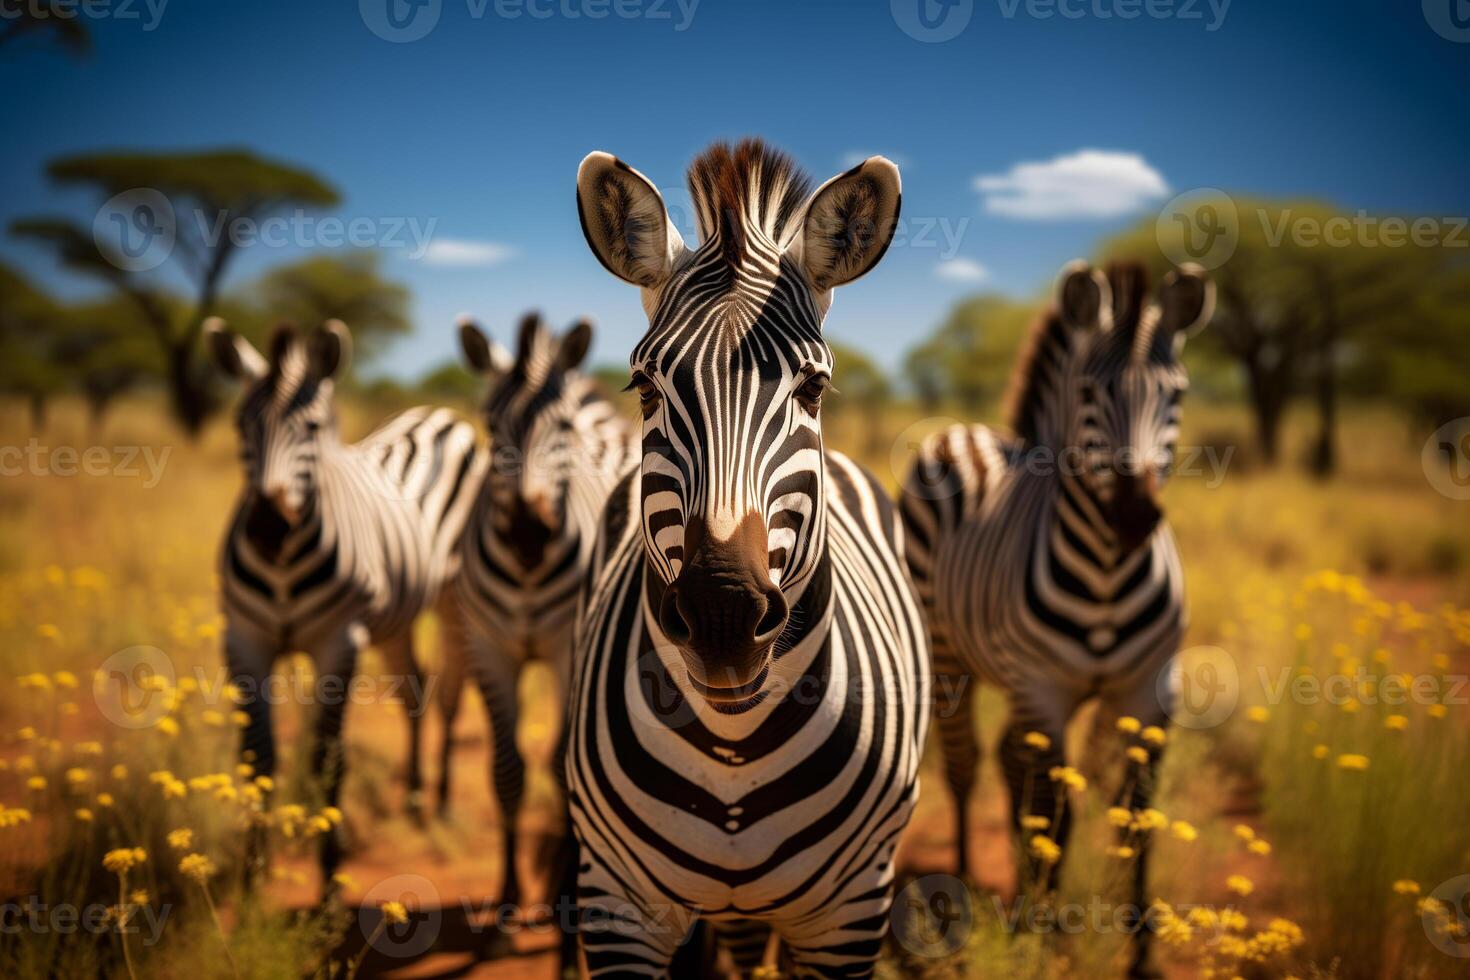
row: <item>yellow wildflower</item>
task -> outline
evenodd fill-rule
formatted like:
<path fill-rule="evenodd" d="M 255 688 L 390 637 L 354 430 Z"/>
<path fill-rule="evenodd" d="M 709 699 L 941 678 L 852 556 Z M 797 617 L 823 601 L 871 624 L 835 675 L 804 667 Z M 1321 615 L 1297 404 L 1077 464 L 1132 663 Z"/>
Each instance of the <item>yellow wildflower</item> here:
<path fill-rule="evenodd" d="M 90 809 L 86 808 L 79 808 L 75 810 L 75 818 L 81 822 L 88 823 L 93 822 L 94 814 Z"/>
<path fill-rule="evenodd" d="M 1133 815 L 1127 808 L 1117 806 L 1108 808 L 1107 813 L 1108 821 L 1114 826 L 1120 828 L 1126 828 L 1132 823 Z"/>
<path fill-rule="evenodd" d="M 103 864 L 105 869 L 120 875 L 148 860 L 146 850 L 140 847 L 133 848 L 119 848 L 110 850 L 104 855 Z"/>
<path fill-rule="evenodd" d="M 1255 839 L 1255 831 L 1248 825 L 1242 824 L 1238 824 L 1233 827 L 1233 832 L 1236 837 L 1243 841 L 1249 841 Z"/>
<path fill-rule="evenodd" d="M 1051 746 L 1051 739 L 1044 733 L 1037 731 L 1029 731 L 1024 735 L 1023 740 L 1024 744 L 1028 747 L 1043 752 L 1048 751 Z"/>
<path fill-rule="evenodd" d="M 186 876 L 203 885 L 217 870 L 213 861 L 205 855 L 197 853 L 191 853 L 183 857 L 179 864 L 179 871 Z"/>
<path fill-rule="evenodd" d="M 398 901 L 383 901 L 379 906 L 385 920 L 391 924 L 400 925 L 407 923 L 408 919 L 407 911 L 403 903 Z"/>
<path fill-rule="evenodd" d="M 1175 820 L 1171 826 L 1172 835 L 1177 839 L 1182 841 L 1191 842 L 1195 841 L 1198 836 L 1198 832 L 1192 824 L 1182 820 Z"/>
<path fill-rule="evenodd" d="M 1166 734 L 1163 728 L 1156 726 L 1148 726 L 1141 731 L 1140 737 L 1144 742 L 1156 746 L 1164 746 L 1166 739 Z"/>
<path fill-rule="evenodd" d="M 1054 766 L 1049 771 L 1049 777 L 1053 782 L 1057 782 L 1075 790 L 1082 791 L 1086 789 L 1087 783 L 1086 778 L 1077 770 L 1070 766 Z"/>
<path fill-rule="evenodd" d="M 1251 894 L 1254 889 L 1254 885 L 1252 881 L 1244 876 L 1238 874 L 1229 876 L 1226 881 L 1226 887 L 1231 891 L 1243 897 Z"/>
<path fill-rule="evenodd" d="M 53 672 L 52 680 L 58 688 L 67 689 L 76 689 L 79 685 L 76 675 L 70 671 L 64 670 Z"/>
<path fill-rule="evenodd" d="M 1444 719 L 1447 715 L 1447 707 L 1442 704 L 1433 704 L 1428 707 L 1427 711 L 1430 717 L 1437 719 Z"/>
<path fill-rule="evenodd" d="M 1123 716 L 1118 719 L 1116 723 L 1117 730 L 1121 733 L 1131 735 L 1138 734 L 1141 729 L 1141 723 L 1137 718 L 1130 716 Z"/>
<path fill-rule="evenodd" d="M 1131 846 L 1123 845 L 1111 846 L 1106 847 L 1106 853 L 1110 856 L 1125 860 L 1134 857 L 1136 851 Z"/>
<path fill-rule="evenodd" d="M 1029 844 L 1030 852 L 1045 864 L 1053 864 L 1060 860 L 1061 850 L 1055 841 L 1044 835 L 1038 834 L 1031 837 Z"/>
<path fill-rule="evenodd" d="M 1021 823 L 1023 829 L 1034 830 L 1044 830 L 1050 827 L 1050 821 L 1048 817 L 1037 815 L 1027 815 L 1022 818 Z"/>
<path fill-rule="evenodd" d="M 1408 720 L 1407 716 L 1400 714 L 1394 714 L 1386 717 L 1384 721 L 1384 727 L 1389 730 L 1394 731 L 1402 731 L 1406 729 L 1408 725 Z"/>
<path fill-rule="evenodd" d="M 176 850 L 188 850 L 193 844 L 193 831 L 189 828 L 178 828 L 168 833 L 167 842 L 170 847 Z"/>
<path fill-rule="evenodd" d="M 1337 761 L 1338 767 L 1345 770 L 1364 771 L 1369 767 L 1370 761 L 1366 755 L 1356 754 L 1343 754 L 1338 756 Z"/>
<path fill-rule="evenodd" d="M 179 734 L 180 728 L 176 719 L 167 716 L 160 719 L 155 726 L 158 731 L 168 737 L 173 737 Z"/>
<path fill-rule="evenodd" d="M 1250 841 L 1247 845 L 1247 849 L 1252 853 L 1263 856 L 1271 854 L 1271 845 L 1267 841 L 1260 839 Z"/>
<path fill-rule="evenodd" d="M 29 789 L 37 791 L 44 790 L 47 785 L 47 781 L 45 777 L 38 775 L 27 778 L 27 785 Z"/>
<path fill-rule="evenodd" d="M 1130 746 L 1126 751 L 1127 758 L 1140 766 L 1149 764 L 1150 758 L 1147 750 L 1139 746 Z"/>
<path fill-rule="evenodd" d="M 102 807 L 110 807 L 114 805 L 114 798 L 110 793 L 102 792 L 96 796 L 96 803 Z"/>
<path fill-rule="evenodd" d="M 1254 723 L 1263 723 L 1268 720 L 1270 714 L 1269 709 L 1264 706 L 1255 705 L 1248 708 L 1246 713 L 1248 720 Z"/>
<path fill-rule="evenodd" d="M 1417 881 L 1406 879 L 1401 879 L 1394 882 L 1392 886 L 1394 893 L 1401 895 L 1419 895 L 1421 890 L 1420 886 Z"/>
<path fill-rule="evenodd" d="M 1315 759 L 1322 760 L 1327 758 L 1330 753 L 1329 747 L 1324 744 L 1318 744 L 1312 749 L 1312 754 Z"/>

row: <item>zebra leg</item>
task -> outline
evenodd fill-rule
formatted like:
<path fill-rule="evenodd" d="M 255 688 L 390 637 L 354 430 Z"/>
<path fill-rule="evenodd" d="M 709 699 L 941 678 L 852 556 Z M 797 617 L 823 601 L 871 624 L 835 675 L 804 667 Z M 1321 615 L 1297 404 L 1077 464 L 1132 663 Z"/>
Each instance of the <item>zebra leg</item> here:
<path fill-rule="evenodd" d="M 423 810 L 422 789 L 422 745 L 421 741 L 424 704 L 423 674 L 419 669 L 414 649 L 411 625 L 405 632 L 384 642 L 382 648 L 390 672 L 402 680 L 403 701 L 407 717 L 409 738 L 407 769 L 407 813 L 421 823 Z"/>
<path fill-rule="evenodd" d="M 311 765 L 311 773 L 319 782 L 324 806 L 338 807 L 345 771 L 345 755 L 342 734 L 348 696 L 358 657 L 366 643 L 368 631 L 359 624 L 352 623 L 333 639 L 316 659 L 321 687 L 323 678 L 336 678 L 340 686 L 321 697 L 316 717 Z M 342 833 L 338 826 L 322 835 L 320 862 L 324 885 L 330 881 L 340 863 L 342 854 Z"/>
<path fill-rule="evenodd" d="M 1000 760 L 1009 791 L 1013 827 L 1020 852 L 1018 888 L 1023 894 L 1039 886 L 1046 892 L 1055 891 L 1060 879 L 1061 861 L 1048 859 L 1032 846 L 1032 839 L 1038 835 L 1050 838 L 1064 853 L 1071 826 L 1071 813 L 1065 789 L 1052 781 L 1048 773 L 1055 767 L 1066 765 L 1064 738 L 1066 718 L 1071 714 L 1071 705 L 1044 704 L 1045 699 L 1022 699 L 1012 692 L 1010 720 L 999 744 Z M 1040 745 L 1034 735 L 1040 735 L 1044 740 Z"/>
<path fill-rule="evenodd" d="M 963 879 L 969 875 L 969 806 L 980 764 L 980 752 L 975 730 L 975 710 L 976 692 L 971 676 L 941 631 L 935 627 L 933 634 L 934 691 L 936 700 L 935 720 L 939 729 L 944 760 L 947 785 L 955 806 L 956 874 Z"/>
<path fill-rule="evenodd" d="M 520 886 L 516 858 L 518 850 L 518 818 L 524 793 L 525 765 L 516 740 L 518 721 L 518 686 L 520 662 L 487 645 L 482 638 L 475 638 L 475 668 L 482 696 L 492 729 L 493 747 L 491 780 L 501 813 L 503 838 L 504 884 L 500 899 L 504 905 L 517 905 L 520 901 Z"/>
<path fill-rule="evenodd" d="M 437 807 L 441 819 L 448 816 L 451 789 L 452 757 L 454 745 L 454 726 L 461 703 L 469 656 L 467 635 L 462 613 L 454 598 L 442 598 L 437 608 L 441 653 L 436 700 L 442 724 L 439 782 L 437 792 Z"/>
<path fill-rule="evenodd" d="M 729 953 L 740 976 L 749 976 L 758 968 L 763 965 L 772 930 L 768 924 L 759 920 L 746 919 L 729 921 L 712 922 L 711 927 L 719 945 Z"/>
<path fill-rule="evenodd" d="M 266 685 L 277 650 L 274 644 L 231 620 L 227 626 L 225 637 L 225 659 L 230 678 L 239 691 L 237 707 L 245 713 L 248 719 L 241 732 L 240 758 L 251 765 L 257 775 L 274 777 L 276 763 L 270 704 L 266 694 Z M 247 886 L 252 886 L 267 863 L 267 835 L 262 824 L 252 821 L 245 842 L 245 879 Z"/>
<path fill-rule="evenodd" d="M 583 959 L 584 977 L 668 977 L 677 952 L 702 938 L 696 914 L 684 906 L 670 902 L 649 902 L 628 893 L 618 877 L 606 871 L 585 841 L 578 841 L 582 862 L 577 877 L 578 944 Z M 698 975 L 676 970 L 672 975 L 679 980 L 691 980 Z"/>

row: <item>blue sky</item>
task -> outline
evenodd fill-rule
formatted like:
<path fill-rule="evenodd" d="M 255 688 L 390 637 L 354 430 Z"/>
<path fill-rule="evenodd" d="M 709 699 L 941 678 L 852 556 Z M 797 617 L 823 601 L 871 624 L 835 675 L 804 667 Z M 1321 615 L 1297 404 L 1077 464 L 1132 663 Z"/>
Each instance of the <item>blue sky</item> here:
<path fill-rule="evenodd" d="M 437 0 L 406 21 L 419 40 L 385 41 L 387 0 L 170 0 L 113 0 L 112 16 L 88 18 L 94 50 L 77 59 L 28 41 L 4 50 L 0 224 L 31 213 L 66 213 L 90 224 L 100 201 L 47 183 L 42 170 L 49 157 L 103 148 L 186 149 L 238 146 L 313 169 L 342 190 L 341 219 L 368 218 L 380 237 L 401 220 L 403 246 L 386 249 L 385 270 L 413 288 L 415 329 L 375 369 L 411 376 L 454 355 L 453 316 L 469 309 L 503 339 L 522 310 L 539 307 L 556 323 L 589 313 L 601 326 L 593 358 L 621 362 L 646 324 L 635 290 L 609 277 L 585 248 L 574 209 L 574 171 L 589 150 L 608 149 L 651 177 L 678 207 L 686 163 L 711 140 L 759 134 L 790 152 L 820 181 L 872 152 L 890 156 L 903 169 L 905 236 L 871 276 L 840 292 L 828 321 L 829 335 L 864 348 L 890 367 L 962 296 L 982 288 L 1035 296 L 1064 263 L 1188 189 L 1212 187 L 1264 196 L 1309 197 L 1389 215 L 1470 214 L 1466 116 L 1470 47 L 1436 33 L 1418 0 L 1213 0 L 1061 0 L 996 0 L 783 0 Z M 61 273 L 45 250 L 0 235 L 0 255 L 67 296 L 92 288 Z M 293 245 L 252 247 L 231 271 L 230 285 L 303 253 Z M 935 43 L 915 39 L 919 2 L 953 39 Z M 416 259 L 409 226 L 428 233 L 429 253 Z"/>

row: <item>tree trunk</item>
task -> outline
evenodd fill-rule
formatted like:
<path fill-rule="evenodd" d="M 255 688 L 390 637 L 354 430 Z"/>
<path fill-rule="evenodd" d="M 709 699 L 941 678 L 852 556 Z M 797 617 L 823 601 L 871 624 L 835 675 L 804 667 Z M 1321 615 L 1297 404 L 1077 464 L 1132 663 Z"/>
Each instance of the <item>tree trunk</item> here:
<path fill-rule="evenodd" d="M 1257 360 L 1247 361 L 1248 389 L 1258 449 L 1265 465 L 1274 467 L 1279 460 L 1280 442 L 1280 427 L 1286 401 L 1286 392 L 1278 371 L 1271 370 Z"/>
<path fill-rule="evenodd" d="M 212 406 L 204 372 L 200 371 L 193 358 L 193 345 L 178 341 L 168 348 L 167 380 L 173 414 L 190 439 L 197 439 Z"/>
<path fill-rule="evenodd" d="M 1335 472 L 1336 456 L 1335 436 L 1337 405 L 1336 374 L 1332 354 L 1335 342 L 1331 342 L 1322 352 L 1317 379 L 1316 398 L 1319 420 L 1319 430 L 1309 460 L 1309 467 L 1314 476 L 1325 479 Z"/>
<path fill-rule="evenodd" d="M 47 396 L 42 392 L 37 391 L 31 393 L 29 399 L 29 411 L 32 430 L 38 433 L 44 429 L 47 421 Z"/>

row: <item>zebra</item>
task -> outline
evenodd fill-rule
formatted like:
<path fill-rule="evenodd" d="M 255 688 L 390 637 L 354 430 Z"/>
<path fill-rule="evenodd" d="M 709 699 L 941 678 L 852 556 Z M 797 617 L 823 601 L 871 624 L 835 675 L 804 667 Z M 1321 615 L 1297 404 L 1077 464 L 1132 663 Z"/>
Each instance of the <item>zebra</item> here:
<path fill-rule="evenodd" d="M 589 972 L 666 975 L 682 941 L 702 919 L 733 939 L 739 967 L 752 970 L 774 931 L 796 975 L 868 976 L 878 955 L 893 895 L 895 847 L 917 797 L 919 763 L 928 722 L 929 662 L 922 613 L 903 564 L 901 518 L 873 476 L 842 454 L 823 450 L 819 412 L 835 365 L 820 330 L 834 290 L 870 271 L 887 249 L 900 209 L 900 177 L 893 163 L 875 156 L 808 193 L 809 183 L 788 157 L 756 140 L 711 146 L 688 170 L 702 243 L 686 248 L 653 184 L 610 153 L 593 152 L 579 166 L 578 199 L 583 231 L 595 256 L 613 275 L 639 286 L 650 326 L 629 359 L 642 417 L 641 463 L 610 497 L 578 628 L 567 765 L 571 815 L 579 846 L 579 938 Z"/>
<path fill-rule="evenodd" d="M 333 389 L 350 356 L 351 336 L 343 323 L 331 319 L 304 340 L 289 324 L 276 328 L 265 356 L 216 317 L 204 325 L 213 357 L 224 373 L 246 385 L 235 416 L 245 479 L 221 546 L 218 568 L 225 629 L 225 659 L 248 719 L 242 731 L 241 754 L 258 775 L 273 776 L 277 759 L 265 686 L 277 656 L 300 650 L 314 658 L 320 695 L 310 764 L 326 805 L 336 806 L 344 771 L 341 737 L 347 691 L 360 651 L 370 643 L 381 648 L 391 672 L 406 679 L 403 698 L 409 719 L 408 789 L 411 808 L 421 796 L 420 733 L 424 688 L 413 646 L 412 627 L 419 614 L 434 606 L 459 566 L 459 539 L 475 498 L 476 469 L 483 461 L 472 424 L 446 409 L 417 407 L 396 415 L 358 444 L 343 445 L 339 436 Z M 341 857 L 337 832 L 324 835 L 321 859 L 325 889 Z"/>
<path fill-rule="evenodd" d="M 602 508 L 614 485 L 634 460 L 631 427 L 590 377 L 579 371 L 594 333 L 590 321 L 580 320 L 558 338 L 537 313 L 522 318 L 514 357 L 493 341 L 467 316 L 460 318 L 459 335 L 466 362 L 489 383 L 483 414 L 491 436 L 492 460 L 466 527 L 455 595 L 467 628 L 468 665 L 481 692 L 495 742 L 491 778 L 503 819 L 504 903 L 515 907 L 520 901 L 516 823 L 523 795 L 525 767 L 516 742 L 519 678 L 525 663 L 538 657 L 550 663 L 562 693 L 569 687 L 572 624 Z M 464 669 L 456 668 L 441 676 L 438 692 L 445 729 L 439 798 L 441 812 L 447 809 L 450 792 L 450 737 L 464 682 Z M 559 749 L 554 767 L 560 782 Z"/>
<path fill-rule="evenodd" d="M 955 701 L 938 719 L 948 784 L 956 806 L 959 873 L 968 872 L 968 802 L 978 767 L 971 675 L 1005 690 L 1011 713 L 998 750 L 1010 794 L 1013 829 L 1029 840 L 1037 832 L 1064 846 L 1071 822 L 1064 805 L 1059 819 L 1051 767 L 1065 765 L 1063 727 L 1084 701 L 1098 700 L 1100 733 L 1120 721 L 1135 750 L 1117 805 L 1135 812 L 1147 808 L 1175 693 L 1175 658 L 1186 623 L 1182 570 L 1175 542 L 1156 499 L 1172 467 L 1187 376 L 1180 358 L 1185 339 L 1209 321 L 1214 288 L 1198 266 L 1171 271 L 1153 299 L 1142 266 L 1114 263 L 1105 274 L 1080 261 L 1063 269 L 1055 306 L 1038 318 L 1015 368 L 1010 399 L 1011 438 L 984 426 L 955 425 L 923 441 L 899 501 L 909 540 L 907 558 L 931 625 L 936 686 Z M 1056 886 L 1060 863 L 1024 859 L 1023 880 Z M 1133 871 L 1136 908 L 1144 908 L 1147 849 L 1141 846 Z M 1147 930 L 1139 932 L 1134 970 L 1147 973 Z"/>

